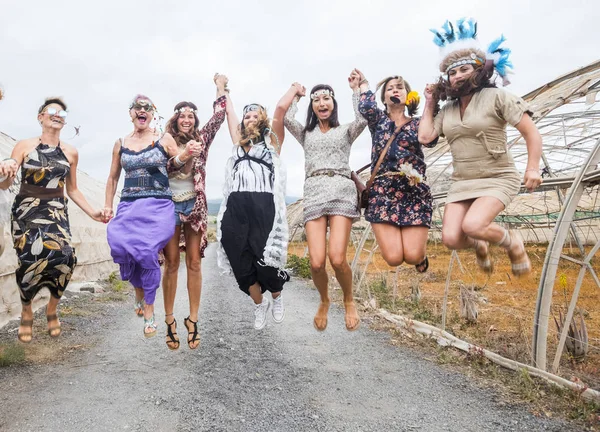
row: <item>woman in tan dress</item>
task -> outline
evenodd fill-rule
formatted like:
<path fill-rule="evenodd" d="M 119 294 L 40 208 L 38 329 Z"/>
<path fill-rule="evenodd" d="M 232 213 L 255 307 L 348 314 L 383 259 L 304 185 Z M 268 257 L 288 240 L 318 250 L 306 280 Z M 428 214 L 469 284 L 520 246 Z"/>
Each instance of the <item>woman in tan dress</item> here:
<path fill-rule="evenodd" d="M 443 220 L 442 235 L 443 243 L 450 249 L 475 248 L 478 266 L 486 273 L 493 272 L 493 265 L 489 253 L 489 243 L 495 244 L 505 248 L 511 261 L 513 274 L 519 276 L 531 272 L 531 264 L 520 237 L 495 223 L 494 219 L 506 208 L 519 192 L 521 185 L 520 177 L 507 146 L 506 127 L 508 123 L 518 130 L 526 141 L 528 157 L 524 178 L 525 187 L 532 193 L 542 182 L 539 170 L 542 142 L 541 137 L 531 118 L 532 113 L 524 100 L 496 87 L 491 79 L 494 69 L 506 82 L 506 71 L 512 66 L 508 60 L 509 51 L 500 47 L 503 38 L 494 41 L 486 54 L 478 45 L 476 39 L 476 22 L 460 20 L 454 26 L 447 22 L 442 31 L 436 33 L 436 42 L 446 52 L 440 65 L 440 71 L 445 74 L 436 85 L 428 85 L 425 91 L 426 103 L 419 129 L 419 142 L 429 142 L 440 136 L 445 136 L 450 146 L 453 163 L 452 183 L 447 197 Z M 434 111 L 439 99 L 448 101 L 434 118 Z"/>

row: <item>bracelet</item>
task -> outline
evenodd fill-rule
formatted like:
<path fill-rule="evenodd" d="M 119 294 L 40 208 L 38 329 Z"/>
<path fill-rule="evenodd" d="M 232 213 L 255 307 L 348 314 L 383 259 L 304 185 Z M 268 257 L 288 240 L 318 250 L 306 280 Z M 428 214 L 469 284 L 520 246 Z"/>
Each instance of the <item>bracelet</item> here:
<path fill-rule="evenodd" d="M 174 159 L 174 163 L 175 163 L 177 167 L 181 167 L 181 166 L 185 165 L 185 162 L 181 161 L 179 155 L 180 154 L 176 155 Z"/>
<path fill-rule="evenodd" d="M 11 157 L 7 158 L 6 158 L 1 161 L 3 162 L 11 160 L 18 164 L 18 162 L 16 161 L 17 160 Z"/>
<path fill-rule="evenodd" d="M 531 171 L 535 171 L 537 172 L 541 171 L 539 169 L 529 168 L 530 169 L 526 169 L 525 172 Z"/>

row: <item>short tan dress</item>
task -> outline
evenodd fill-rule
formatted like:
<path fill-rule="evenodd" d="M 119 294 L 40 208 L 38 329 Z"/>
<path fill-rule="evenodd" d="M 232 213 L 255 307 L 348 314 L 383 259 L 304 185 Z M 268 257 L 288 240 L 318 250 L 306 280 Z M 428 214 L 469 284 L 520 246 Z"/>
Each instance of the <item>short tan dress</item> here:
<path fill-rule="evenodd" d="M 446 137 L 450 146 L 453 162 L 452 183 L 449 190 L 446 202 L 449 203 L 473 199 L 486 196 L 495 197 L 507 207 L 520 191 L 521 177 L 515 166 L 514 161 L 507 147 L 506 124 L 517 126 L 525 112 L 532 116 L 529 106 L 523 99 L 498 88 L 485 88 L 474 94 L 461 120 L 458 100 L 448 102 L 434 119 L 434 128 L 439 135 Z"/>

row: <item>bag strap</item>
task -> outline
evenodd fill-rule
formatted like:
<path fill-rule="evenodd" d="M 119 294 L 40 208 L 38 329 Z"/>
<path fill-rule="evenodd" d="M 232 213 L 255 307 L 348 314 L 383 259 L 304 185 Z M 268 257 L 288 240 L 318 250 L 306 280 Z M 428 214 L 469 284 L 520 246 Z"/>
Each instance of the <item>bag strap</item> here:
<path fill-rule="evenodd" d="M 376 176 L 385 157 L 392 143 L 395 139 L 401 128 L 413 119 L 412 118 L 407 122 L 402 124 L 397 127 L 384 148 L 380 154 L 379 158 L 372 173 L 370 178 L 366 184 L 366 188 L 369 189 L 371 186 Z"/>

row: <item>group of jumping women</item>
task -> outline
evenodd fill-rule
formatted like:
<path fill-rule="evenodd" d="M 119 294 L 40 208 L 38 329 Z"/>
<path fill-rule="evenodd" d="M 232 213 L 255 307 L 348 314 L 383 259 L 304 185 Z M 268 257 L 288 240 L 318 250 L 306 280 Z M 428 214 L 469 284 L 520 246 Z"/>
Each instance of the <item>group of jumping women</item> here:
<path fill-rule="evenodd" d="M 298 100 L 308 94 L 303 86 L 295 82 L 277 103 L 271 119 L 262 105 L 255 103 L 244 106 L 241 121 L 236 115 L 224 75 L 215 74 L 216 96 L 211 119 L 201 128 L 195 103 L 184 101 L 177 104 L 163 134 L 154 125 L 156 106 L 147 95 L 135 95 L 128 108 L 134 130 L 115 140 L 103 209 L 93 209 L 77 186 L 78 151 L 59 138 L 68 114 L 66 103 L 60 98 L 47 98 L 36 114 L 42 130 L 38 137 L 17 141 L 11 156 L 0 163 L 0 187 L 6 189 L 20 178 L 20 188 L 12 207 L 12 234 L 19 264 L 15 273 L 23 307 L 17 339 L 26 343 L 32 340 L 33 311 L 30 303 L 42 287 L 52 293 L 46 310 L 49 335 L 59 337 L 61 330 L 56 308 L 78 261 L 72 244 L 65 194 L 92 219 L 107 224 L 108 243 L 123 280 L 129 280 L 135 289 L 135 313 L 144 319 L 143 335 L 149 338 L 157 333 L 154 304 L 161 277 L 159 254 L 164 257 L 163 286 L 167 347 L 175 351 L 180 345 L 173 309 L 181 250 L 185 251 L 190 315 L 184 319 L 189 349 L 199 347 L 198 316 L 202 285 L 201 264 L 207 245 L 206 163 L 211 143 L 226 118 L 233 145 L 225 170 L 224 198 L 217 218 L 218 267 L 233 273 L 240 289 L 254 301 L 254 328 L 263 330 L 270 315 L 275 323 L 282 323 L 285 313 L 282 290 L 291 275 L 285 270 L 289 237 L 285 201 L 286 176 L 281 154 L 286 128 L 305 150 L 304 220 L 312 278 L 321 298 L 313 323 L 318 331 L 326 330 L 330 303 L 326 265 L 327 256 L 342 290 L 346 329 L 357 330 L 361 321 L 353 298 L 351 270 L 346 257 L 352 223 L 361 216 L 361 201 L 385 261 L 390 265 L 413 264 L 417 272 L 427 272 L 426 244 L 432 217 L 432 195 L 426 181 L 426 167 L 423 147 L 433 147 L 443 135 L 451 148 L 453 172 L 443 214 L 442 241 L 449 249 L 473 249 L 481 271 L 492 273 L 491 244 L 505 248 L 516 276 L 532 271 L 522 238 L 493 222 L 518 194 L 522 180 L 507 146 L 506 129 L 508 123 L 519 131 L 527 144 L 528 157 L 523 180 L 525 188 L 532 192 L 541 184 L 540 161 L 542 142 L 526 101 L 495 86 L 498 76 L 506 83 L 511 66 L 503 36 L 483 50 L 477 40 L 477 22 L 463 19 L 433 31 L 442 55 L 439 82 L 425 87 L 423 116 L 416 118 L 420 97 L 400 74 L 381 79 L 373 92 L 361 70 L 353 69 L 348 78 L 355 116 L 352 122 L 340 125 L 338 118 L 338 95 L 329 85 L 317 84 L 308 93 L 310 99 L 304 125 L 296 119 Z M 362 198 L 349 163 L 351 146 L 367 125 L 372 138 L 371 175 Z M 122 171 L 125 180 L 116 212 L 113 203 Z"/>

